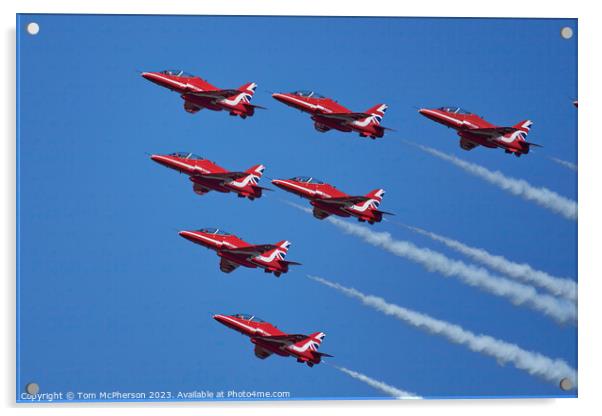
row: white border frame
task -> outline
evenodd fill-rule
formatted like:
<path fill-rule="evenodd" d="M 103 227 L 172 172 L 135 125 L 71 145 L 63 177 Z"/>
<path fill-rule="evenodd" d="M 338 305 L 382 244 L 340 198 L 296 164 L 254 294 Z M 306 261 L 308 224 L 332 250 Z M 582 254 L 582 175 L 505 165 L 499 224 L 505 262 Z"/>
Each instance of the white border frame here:
<path fill-rule="evenodd" d="M 56 1 L 50 3 L 39 0 L 9 0 L 1 3 L 3 32 L 2 53 L 2 77 L 4 96 L 0 104 L 2 108 L 0 125 L 5 126 L 2 153 L 0 189 L 4 198 L 0 208 L 4 237 L 0 242 L 1 263 L 4 267 L 1 331 L 3 336 L 0 344 L 3 374 L 0 378 L 0 404 L 8 414 L 39 412 L 43 414 L 79 415 L 83 411 L 99 415 L 105 409 L 127 409 L 128 413 L 150 415 L 177 412 L 183 415 L 196 414 L 203 411 L 211 414 L 280 415 L 284 412 L 288 415 L 341 411 L 354 415 L 374 411 L 384 414 L 399 414 L 400 410 L 429 414 L 468 415 L 472 414 L 494 416 L 517 412 L 546 413 L 546 416 L 573 414 L 586 414 L 602 406 L 597 376 L 602 369 L 598 357 L 602 348 L 599 321 L 602 311 L 598 298 L 601 292 L 602 269 L 596 261 L 597 248 L 595 238 L 601 231 L 602 199 L 598 198 L 602 168 L 595 158 L 602 158 L 602 139 L 595 129 L 594 116 L 600 113 L 601 107 L 597 98 L 601 96 L 599 77 L 602 72 L 600 48 L 596 41 L 602 39 L 602 18 L 594 2 L 572 1 L 527 2 L 523 0 L 506 0 L 502 2 L 488 2 L 469 0 L 431 0 L 427 2 L 398 2 L 347 0 L 308 0 L 293 2 L 273 0 L 233 0 L 225 2 L 174 0 L 160 2 L 124 0 Z M 579 130 L 581 138 L 579 145 L 579 295 L 579 399 L 533 399 L 451 400 L 422 402 L 356 401 L 181 403 L 157 403 L 149 404 L 127 403 L 105 404 L 15 405 L 15 393 L 15 135 L 15 13 L 68 13 L 278 15 L 493 17 L 567 17 L 579 19 Z"/>

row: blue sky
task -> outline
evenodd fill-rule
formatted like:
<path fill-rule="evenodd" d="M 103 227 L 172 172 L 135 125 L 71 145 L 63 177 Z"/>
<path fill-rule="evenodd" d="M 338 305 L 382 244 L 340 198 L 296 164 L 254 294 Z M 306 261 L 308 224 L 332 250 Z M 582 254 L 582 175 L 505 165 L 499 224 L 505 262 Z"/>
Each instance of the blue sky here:
<path fill-rule="evenodd" d="M 397 213 L 396 220 L 457 239 L 557 275 L 577 279 L 576 223 L 507 193 L 401 142 L 402 138 L 421 143 L 577 199 L 576 174 L 548 160 L 548 155 L 577 163 L 577 111 L 571 104 L 577 93 L 577 42 L 560 38 L 560 28 L 569 25 L 576 31 L 576 20 L 208 17 L 21 15 L 18 24 L 19 62 L 19 332 L 18 391 L 30 380 L 39 383 L 43 391 L 285 390 L 295 398 L 380 397 L 384 394 L 325 365 L 310 368 L 280 357 L 258 360 L 249 341 L 211 319 L 213 313 L 251 312 L 292 333 L 326 332 L 322 350 L 337 356 L 331 361 L 405 390 L 429 397 L 574 395 L 546 382 L 386 317 L 304 277 L 308 274 L 319 275 L 399 304 L 577 365 L 576 325 L 560 325 L 537 313 L 435 273 L 375 248 L 283 203 L 283 199 L 307 204 L 279 189 L 254 202 L 216 193 L 198 197 L 187 178 L 151 162 L 145 153 L 192 151 L 235 171 L 263 162 L 268 177 L 316 176 L 353 195 L 381 187 L 387 190 L 381 209 Z M 418 115 L 415 107 L 460 105 L 502 126 L 528 118 L 535 122 L 528 139 L 546 147 L 519 159 L 491 149 L 460 150 L 455 133 Z M 143 80 L 135 70 L 158 70 L 176 67 L 197 74 L 220 87 L 232 89 L 252 80 L 259 85 L 253 103 L 269 107 L 246 120 L 208 111 L 187 115 L 178 96 Z M 290 259 L 304 263 L 279 279 L 256 270 L 240 268 L 228 276 L 219 271 L 217 255 L 178 237 L 177 230 L 220 226 L 255 244 L 291 240 Z M 390 106 L 382 124 L 397 131 L 375 142 L 350 133 L 316 133 L 308 116 L 274 101 L 268 92 L 314 89 L 358 112 L 382 102 Z M 388 222 L 373 228 L 456 257 L 441 246 Z M 38 36 L 27 36 L 23 27 L 33 19 L 41 25 Z"/>

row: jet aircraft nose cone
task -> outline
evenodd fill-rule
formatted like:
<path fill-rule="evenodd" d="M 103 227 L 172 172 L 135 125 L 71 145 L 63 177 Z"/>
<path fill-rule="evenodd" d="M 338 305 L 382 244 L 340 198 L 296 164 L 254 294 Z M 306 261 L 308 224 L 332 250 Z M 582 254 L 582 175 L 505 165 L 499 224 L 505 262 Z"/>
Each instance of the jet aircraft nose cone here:
<path fill-rule="evenodd" d="M 425 114 L 426 116 L 427 110 L 428 109 L 423 108 L 422 108 L 418 110 L 419 113 L 424 116 Z"/>
<path fill-rule="evenodd" d="M 286 102 L 286 98 L 287 98 L 284 94 L 280 93 L 273 93 L 272 96 L 275 99 L 281 102 Z"/>
<path fill-rule="evenodd" d="M 284 188 L 283 189 L 287 188 L 287 183 L 283 180 L 279 179 L 275 179 L 271 181 L 271 183 L 280 188 Z"/>
<path fill-rule="evenodd" d="M 152 154 L 151 156 L 150 154 L 150 159 L 156 162 L 158 162 L 159 158 L 158 155 L 154 154 Z"/>

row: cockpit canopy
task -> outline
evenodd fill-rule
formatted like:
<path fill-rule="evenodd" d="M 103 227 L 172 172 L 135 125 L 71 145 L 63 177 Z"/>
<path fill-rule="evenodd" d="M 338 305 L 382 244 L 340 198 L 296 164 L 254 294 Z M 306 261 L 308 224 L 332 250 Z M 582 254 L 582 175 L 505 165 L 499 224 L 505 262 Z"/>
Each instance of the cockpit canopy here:
<path fill-rule="evenodd" d="M 166 70 L 160 71 L 160 73 L 166 75 L 171 76 L 184 77 L 189 78 L 194 77 L 194 75 L 187 73 L 182 70 L 176 69 L 170 69 Z"/>
<path fill-rule="evenodd" d="M 200 160 L 204 160 L 204 158 L 198 155 L 192 153 L 186 152 L 175 152 L 168 155 L 171 156 L 180 158 L 185 159 Z"/>
<path fill-rule="evenodd" d="M 232 235 L 234 235 L 225 231 L 226 230 L 210 227 L 208 228 L 203 228 L 196 231 L 209 234 L 228 235 L 227 236 Z"/>
<path fill-rule="evenodd" d="M 303 97 L 312 98 L 327 98 L 322 95 L 316 92 L 307 90 L 297 90 L 299 91 L 292 92 L 292 94 Z"/>
<path fill-rule="evenodd" d="M 258 322 L 260 323 L 265 322 L 265 321 L 251 314 L 234 314 L 233 317 L 249 321 Z"/>
<path fill-rule="evenodd" d="M 299 176 L 297 177 L 291 178 L 291 180 L 298 182 L 308 183 L 317 184 L 324 184 L 324 182 L 315 178 L 311 177 L 303 176 Z"/>
<path fill-rule="evenodd" d="M 439 110 L 451 113 L 467 115 L 473 114 L 472 113 L 466 110 L 459 107 L 440 107 Z"/>

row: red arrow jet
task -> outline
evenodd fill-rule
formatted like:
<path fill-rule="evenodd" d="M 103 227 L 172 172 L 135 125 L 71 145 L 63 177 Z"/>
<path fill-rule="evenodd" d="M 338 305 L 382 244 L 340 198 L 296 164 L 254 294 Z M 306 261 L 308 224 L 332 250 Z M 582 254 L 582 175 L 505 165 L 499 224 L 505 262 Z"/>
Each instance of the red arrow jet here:
<path fill-rule="evenodd" d="M 283 273 L 287 273 L 290 265 L 300 265 L 300 263 L 284 260 L 291 242 L 287 241 L 281 241 L 275 244 L 252 245 L 244 241 L 232 234 L 228 233 L 223 230 L 214 228 L 206 228 L 194 231 L 182 231 L 178 233 L 181 237 L 215 251 L 220 258 L 220 270 L 225 273 L 230 273 L 238 267 L 242 266 L 250 268 L 262 268 L 267 273 L 273 273 L 277 278 Z"/>
<path fill-rule="evenodd" d="M 490 148 L 500 148 L 504 149 L 506 153 L 513 154 L 517 157 L 529 153 L 531 146 L 541 147 L 543 146 L 533 143 L 527 142 L 526 137 L 533 123 L 529 120 L 524 120 L 511 127 L 502 127 L 496 126 L 486 121 L 477 115 L 464 110 L 458 107 L 441 107 L 437 109 L 420 109 L 419 113 L 428 118 L 446 126 L 455 129 L 460 137 L 460 147 L 465 150 L 471 150 L 479 145 Z"/>
<path fill-rule="evenodd" d="M 232 116 L 239 116 L 243 119 L 247 117 L 252 116 L 257 108 L 264 109 L 264 107 L 253 105 L 250 102 L 254 94 L 257 84 L 253 83 L 247 83 L 237 89 L 220 89 L 212 85 L 198 76 L 192 75 L 180 70 L 165 70 L 158 72 L 144 72 L 140 75 L 150 81 L 158 85 L 179 93 L 184 101 L 184 109 L 189 113 L 195 113 L 205 108 L 215 111 L 227 111 Z"/>
<path fill-rule="evenodd" d="M 262 190 L 270 190 L 257 185 L 265 168 L 263 165 L 256 165 L 243 172 L 234 172 L 228 171 L 211 161 L 194 154 L 186 152 L 177 152 L 166 155 L 151 155 L 151 159 L 156 162 L 167 167 L 189 175 L 189 179 L 193 182 L 193 189 L 196 194 L 203 195 L 212 190 L 224 193 L 235 192 L 240 198 L 245 197 L 252 200 L 262 197 Z"/>
<path fill-rule="evenodd" d="M 311 91 L 298 91 L 290 93 L 273 93 L 273 98 L 287 105 L 312 115 L 311 118 L 314 122 L 315 129 L 320 132 L 325 132 L 334 129 L 344 132 L 349 132 L 353 131 L 358 132 L 361 137 L 369 137 L 373 139 L 383 137 L 385 130 L 392 130 L 380 125 L 381 122 L 387 108 L 386 104 L 379 104 L 361 113 L 357 113 L 353 112 L 341 105 L 336 101 Z"/>
<path fill-rule="evenodd" d="M 391 213 L 377 210 L 385 192 L 383 189 L 377 189 L 364 196 L 351 196 L 339 190 L 333 186 L 311 177 L 295 177 L 290 179 L 276 179 L 272 180 L 273 184 L 284 190 L 310 200 L 310 204 L 314 207 L 313 212 L 314 217 L 321 219 L 327 218 L 330 214 L 344 217 L 355 216 L 361 223 L 366 221 L 372 224 L 381 221 L 383 214 L 394 215 Z"/>
<path fill-rule="evenodd" d="M 261 359 L 265 359 L 271 355 L 276 354 L 282 356 L 292 356 L 296 358 L 298 363 L 305 363 L 310 367 L 321 362 L 321 357 L 332 357 L 331 355 L 323 353 L 317 351 L 325 336 L 324 332 L 317 332 L 309 335 L 295 334 L 286 334 L 271 324 L 262 320 L 255 316 L 246 314 L 224 315 L 213 315 L 213 319 L 249 337 L 251 342 L 256 345 L 254 351 L 256 356 Z"/>

